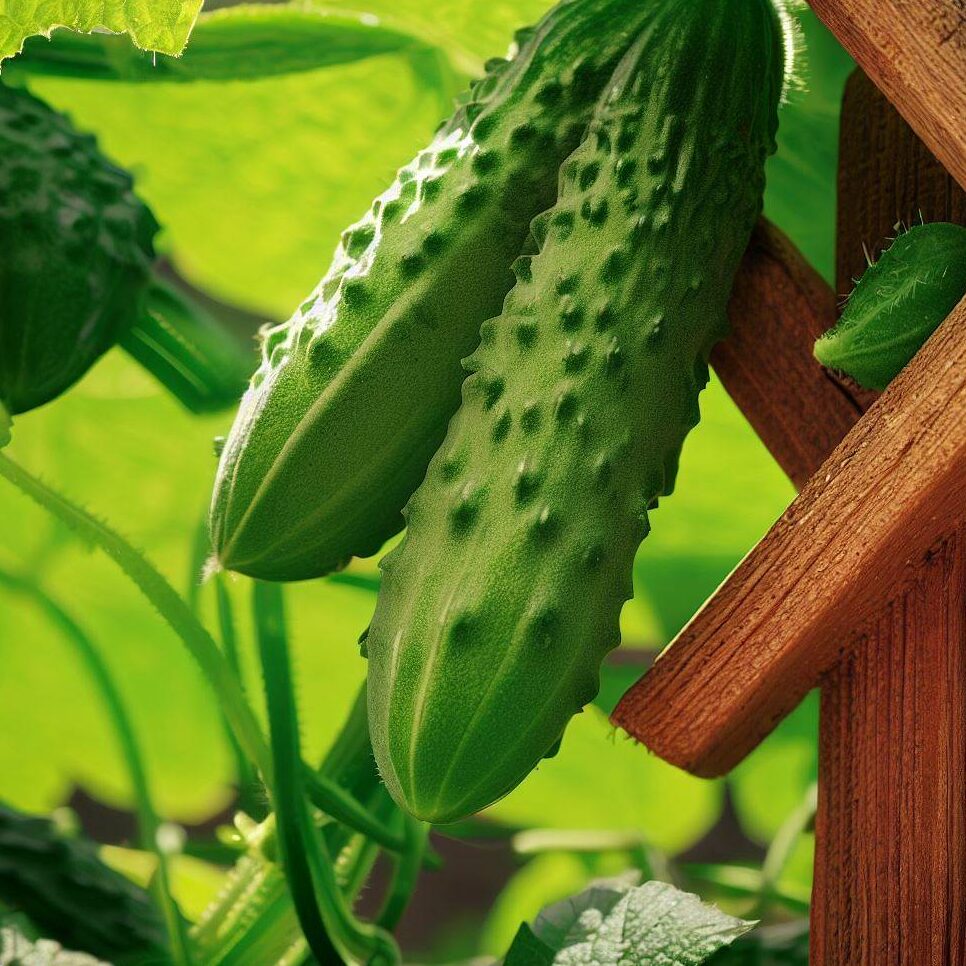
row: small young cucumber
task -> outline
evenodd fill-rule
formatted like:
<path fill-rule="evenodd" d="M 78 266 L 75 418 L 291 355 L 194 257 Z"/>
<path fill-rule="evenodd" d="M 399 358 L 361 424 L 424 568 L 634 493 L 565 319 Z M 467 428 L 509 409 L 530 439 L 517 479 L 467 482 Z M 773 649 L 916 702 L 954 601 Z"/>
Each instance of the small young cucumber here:
<path fill-rule="evenodd" d="M 136 315 L 153 256 L 152 240 L 158 226 L 149 210 L 134 196 L 131 177 L 102 157 L 92 136 L 77 133 L 68 120 L 28 93 L 0 84 L 0 415 L 22 413 L 52 400 L 77 381 L 118 338 Z"/>
<path fill-rule="evenodd" d="M 367 637 L 370 729 L 379 770 L 397 802 L 420 819 L 452 822 L 487 806 L 517 785 L 561 736 L 568 720 L 598 692 L 600 660 L 619 642 L 618 614 L 630 593 L 634 554 L 648 530 L 647 509 L 672 488 L 682 441 L 698 420 L 698 395 L 706 382 L 708 351 L 726 332 L 726 307 L 735 272 L 761 206 L 765 158 L 774 147 L 784 62 L 780 21 L 769 0 L 668 0 L 620 65 L 599 107 L 588 138 L 562 166 L 558 202 L 532 224 L 540 252 L 516 263 L 517 281 L 499 317 L 483 325 L 480 347 L 469 360 L 462 405 L 407 510 L 408 530 L 403 542 L 384 559 L 381 596 Z"/>
<path fill-rule="evenodd" d="M 531 218 L 554 202 L 558 166 L 582 138 L 600 90 L 656 5 L 655 0 L 563 0 L 535 26 L 517 35 L 518 51 L 509 61 L 493 61 L 464 104 L 377 200 L 368 214 L 344 233 L 327 275 L 290 321 L 265 333 L 262 362 L 245 396 L 220 460 L 210 518 L 213 551 L 220 566 L 266 580 L 296 580 L 320 576 L 345 564 L 352 555 L 370 555 L 403 526 L 401 509 L 422 478 L 460 400 L 461 359 L 477 346 L 480 323 L 497 312 L 514 279 L 509 267 L 525 243 Z"/>
<path fill-rule="evenodd" d="M 883 390 L 910 360 L 966 293 L 966 228 L 952 223 L 933 223 L 915 226 L 899 235 L 891 245 L 862 276 L 848 300 L 839 322 L 815 343 L 814 355 L 826 367 L 844 372 L 866 388 Z"/>

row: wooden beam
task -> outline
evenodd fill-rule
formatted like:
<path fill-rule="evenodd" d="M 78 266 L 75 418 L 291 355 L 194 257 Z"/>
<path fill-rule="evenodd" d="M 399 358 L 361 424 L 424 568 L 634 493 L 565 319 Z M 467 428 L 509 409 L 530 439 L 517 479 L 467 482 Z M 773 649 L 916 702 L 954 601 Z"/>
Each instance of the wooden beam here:
<path fill-rule="evenodd" d="M 773 225 L 763 220 L 757 226 L 736 279 L 729 307 L 731 336 L 715 348 L 710 360 L 722 383 L 795 485 L 800 488 L 859 418 L 864 410 L 847 388 L 832 379 L 812 358 L 812 343 L 836 321 L 836 295 L 785 236 Z M 809 420 L 802 419 L 802 405 L 807 399 Z"/>
<path fill-rule="evenodd" d="M 856 69 L 845 85 L 839 143 L 836 291 L 841 298 L 847 295 L 867 266 L 867 256 L 875 261 L 897 232 L 897 226 L 910 226 L 919 222 L 946 221 L 966 225 L 966 193 L 915 135 L 887 99 L 860 69 Z M 960 84 L 966 86 L 966 76 Z"/>
<path fill-rule="evenodd" d="M 966 188 L 966 13 L 962 0 L 809 0 L 811 7 L 892 103 L 939 160 L 960 184 Z"/>
<path fill-rule="evenodd" d="M 811 966 L 862 962 L 885 966 L 966 966 L 966 776 L 966 526 L 944 534 L 914 566 L 909 587 L 899 589 L 865 629 L 857 629 L 845 643 L 845 655 L 822 682 L 819 763 L 820 787 L 810 939 Z M 859 70 L 849 79 L 843 100 L 838 179 L 838 290 L 842 293 L 864 268 L 866 251 L 874 259 L 895 233 L 895 222 L 966 221 L 966 195 L 870 81 Z"/>
<path fill-rule="evenodd" d="M 614 714 L 615 722 L 667 761 L 706 777 L 725 774 L 787 715 L 843 653 L 841 641 L 902 583 L 907 565 L 916 560 L 941 527 L 966 513 L 966 302 L 965 298 L 818 471 L 779 521 L 677 638 L 668 659 L 660 658 L 649 673 L 623 697 Z"/>
<path fill-rule="evenodd" d="M 816 851 L 809 962 L 814 966 L 865 964 L 872 966 L 966 966 L 966 614 L 966 526 L 945 534 L 920 560 L 913 583 L 897 596 L 864 631 L 852 635 L 843 658 L 823 684 L 821 706 L 819 808 L 816 823 Z"/>

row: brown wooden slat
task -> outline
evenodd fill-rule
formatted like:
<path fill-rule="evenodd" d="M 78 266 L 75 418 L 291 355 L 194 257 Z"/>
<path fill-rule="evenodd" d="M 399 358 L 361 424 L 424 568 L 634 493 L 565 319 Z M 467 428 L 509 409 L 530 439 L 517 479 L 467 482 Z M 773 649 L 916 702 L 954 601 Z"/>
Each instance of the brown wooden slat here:
<path fill-rule="evenodd" d="M 812 343 L 836 321 L 836 297 L 830 288 L 778 228 L 763 220 L 757 227 L 739 270 L 729 306 L 731 336 L 715 348 L 710 360 L 724 386 L 792 481 L 800 488 L 814 470 L 861 416 L 862 408 L 812 359 Z M 804 421 L 802 406 L 807 401 L 808 419 Z"/>
<path fill-rule="evenodd" d="M 966 187 L 966 17 L 963 0 L 809 0 L 810 5 L 867 74 L 885 94 L 933 153 L 962 186 Z"/>
<path fill-rule="evenodd" d="M 720 776 L 740 761 L 819 681 L 844 650 L 838 645 L 903 579 L 905 567 L 933 540 L 940 526 L 966 512 L 966 298 L 843 441 L 778 522 L 675 641 L 669 659 L 659 659 L 649 673 L 623 697 L 614 714 L 615 722 L 666 760 L 701 776 Z"/>
<path fill-rule="evenodd" d="M 810 956 L 812 966 L 864 964 L 871 966 L 966 966 L 966 615 L 966 526 L 943 537 L 919 564 L 913 584 L 897 597 L 864 632 L 852 635 L 847 653 L 823 685 L 821 710 L 820 785 Z"/>

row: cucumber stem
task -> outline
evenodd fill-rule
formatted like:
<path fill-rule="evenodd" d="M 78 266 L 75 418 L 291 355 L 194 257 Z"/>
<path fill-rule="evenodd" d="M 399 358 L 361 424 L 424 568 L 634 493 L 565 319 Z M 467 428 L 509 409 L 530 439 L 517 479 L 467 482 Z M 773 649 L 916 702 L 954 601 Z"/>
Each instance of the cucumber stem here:
<path fill-rule="evenodd" d="M 269 784 L 272 777 L 272 762 L 264 736 L 234 672 L 215 642 L 185 602 L 156 568 L 113 529 L 35 477 L 17 463 L 0 452 L 0 475 L 79 535 L 105 552 L 134 583 L 181 639 L 200 666 L 203 673 L 217 695 L 222 709 L 238 742 Z"/>
<path fill-rule="evenodd" d="M 338 962 L 340 952 L 353 960 L 375 963 L 399 963 L 399 949 L 390 935 L 377 927 L 358 922 L 353 916 L 337 883 L 333 864 L 324 840 L 312 821 L 303 784 L 305 772 L 301 757 L 297 714 L 284 620 L 284 605 L 281 586 L 258 581 L 253 586 L 253 605 L 270 725 L 270 737 L 275 769 L 272 789 L 281 859 L 299 920 L 312 952 L 320 962 Z"/>
<path fill-rule="evenodd" d="M 394 874 L 385 901 L 376 922 L 385 930 L 393 930 L 401 918 L 414 892 L 422 864 L 428 841 L 429 825 L 407 815 L 402 815 L 406 847 L 401 856 L 396 858 Z"/>
<path fill-rule="evenodd" d="M 254 354 L 245 352 L 239 341 L 204 309 L 176 288 L 155 275 L 148 286 L 138 319 L 120 336 L 119 345 L 179 400 L 186 408 L 195 413 L 218 411 L 238 403 L 256 363 Z"/>

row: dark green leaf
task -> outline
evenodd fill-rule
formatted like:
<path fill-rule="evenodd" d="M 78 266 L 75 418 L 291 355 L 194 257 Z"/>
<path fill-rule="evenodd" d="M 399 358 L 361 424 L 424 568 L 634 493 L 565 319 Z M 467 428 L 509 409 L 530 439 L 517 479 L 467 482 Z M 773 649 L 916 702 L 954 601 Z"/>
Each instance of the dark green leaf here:
<path fill-rule="evenodd" d="M 245 4 L 200 15 L 185 52 L 177 58 L 136 49 L 125 36 L 57 31 L 48 39 L 37 37 L 27 41 L 22 55 L 6 68 L 31 74 L 98 80 L 115 80 L 139 82 L 175 82 L 243 80 L 313 70 L 386 54 L 425 48 L 425 43 L 405 32 L 387 27 L 374 16 L 307 4 L 264 5 Z"/>

